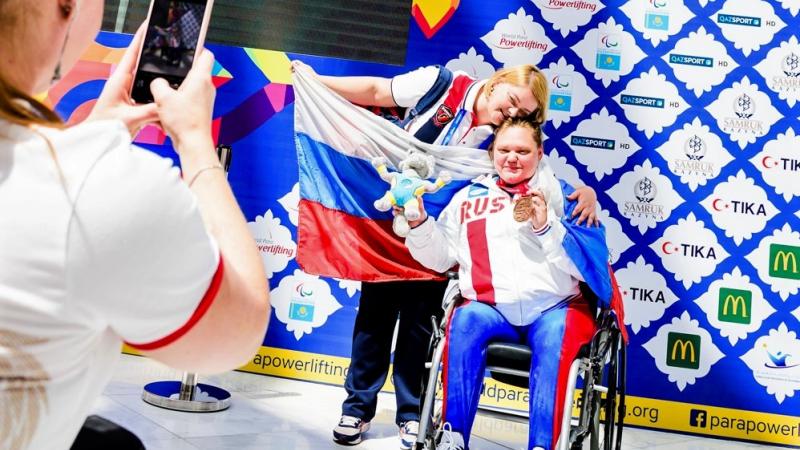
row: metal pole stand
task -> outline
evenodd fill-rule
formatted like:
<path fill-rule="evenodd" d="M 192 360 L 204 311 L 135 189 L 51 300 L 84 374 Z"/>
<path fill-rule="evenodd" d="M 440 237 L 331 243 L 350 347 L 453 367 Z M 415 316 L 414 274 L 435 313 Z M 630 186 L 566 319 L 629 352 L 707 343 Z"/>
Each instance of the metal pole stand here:
<path fill-rule="evenodd" d="M 182 376 L 181 381 L 159 381 L 150 383 L 145 386 L 142 396 L 143 401 L 152 405 L 168 409 L 187 412 L 217 412 L 227 409 L 231 403 L 231 394 L 226 390 L 207 384 L 197 383 L 198 374 L 186 372 Z M 218 156 L 227 176 L 231 161 L 231 146 L 218 145 L 217 150 Z"/>

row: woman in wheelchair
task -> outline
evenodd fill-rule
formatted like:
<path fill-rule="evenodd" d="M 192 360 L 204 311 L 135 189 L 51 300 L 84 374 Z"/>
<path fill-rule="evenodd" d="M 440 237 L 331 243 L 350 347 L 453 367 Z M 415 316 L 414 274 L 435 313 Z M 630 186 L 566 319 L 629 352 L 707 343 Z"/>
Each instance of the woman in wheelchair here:
<path fill-rule="evenodd" d="M 591 339 L 595 328 L 594 306 L 582 297 L 578 284 L 584 281 L 604 304 L 612 297 L 607 263 L 608 254 L 603 227 L 578 226 L 570 216 L 576 204 L 565 199 L 574 189 L 555 178 L 543 160 L 541 127 L 521 119 L 508 119 L 500 125 L 489 153 L 497 173 L 478 178 L 456 194 L 437 220 L 429 220 L 421 204 L 422 218 L 414 223 L 406 243 L 413 257 L 428 268 L 442 272 L 459 264 L 459 286 L 465 302 L 453 310 L 448 326 L 442 376 L 445 394 L 443 409 L 445 431 L 437 449 L 466 449 L 478 405 L 486 363 L 486 350 L 489 343 L 496 341 L 524 343 L 531 347 L 529 449 L 553 449 L 559 437 L 567 372 L 580 347 Z"/>

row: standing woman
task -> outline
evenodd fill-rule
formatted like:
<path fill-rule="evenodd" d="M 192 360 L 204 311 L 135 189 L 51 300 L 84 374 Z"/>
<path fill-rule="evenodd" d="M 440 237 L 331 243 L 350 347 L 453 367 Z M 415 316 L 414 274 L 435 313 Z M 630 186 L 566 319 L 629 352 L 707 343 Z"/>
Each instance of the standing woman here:
<path fill-rule="evenodd" d="M 352 103 L 369 106 L 407 108 L 408 112 L 400 126 L 420 140 L 432 144 L 480 148 L 487 148 L 493 139 L 494 128 L 508 118 L 525 117 L 538 124 L 544 123 L 548 96 L 547 80 L 539 69 L 532 65 L 522 65 L 499 70 L 487 80 L 476 80 L 461 72 L 454 72 L 435 66 L 423 67 L 393 78 L 316 76 L 328 87 Z M 375 414 L 378 393 L 384 384 L 388 373 L 394 327 L 399 317 L 393 376 L 397 405 L 396 422 L 399 428 L 400 448 L 410 448 L 416 439 L 419 416 L 419 402 L 425 355 L 431 332 L 430 316 L 441 316 L 441 302 L 447 283 L 440 281 L 395 281 L 391 282 L 364 282 L 354 328 L 350 367 L 344 386 L 348 395 L 343 404 L 340 422 L 333 431 L 335 442 L 346 445 L 358 445 Z M 589 187 L 577 190 L 572 198 L 578 200 L 580 220 L 591 224 L 596 221 L 595 211 L 596 195 Z"/>
<path fill-rule="evenodd" d="M 68 129 L 51 109 L 33 99 L 73 66 L 98 33 L 103 12 L 103 0 L 0 0 L 0 273 L 0 450 L 69 449 L 90 409 L 113 374 L 123 340 L 152 358 L 180 369 L 200 373 L 219 372 L 239 367 L 255 353 L 263 338 L 269 314 L 266 279 L 260 257 L 217 158 L 211 134 L 211 117 L 215 91 L 210 77 L 214 57 L 205 50 L 179 90 L 173 90 L 163 78 L 152 82 L 155 105 L 133 105 L 129 92 L 143 29 L 136 35 L 85 123 Z M 184 180 L 170 161 L 131 145 L 132 135 L 143 125 L 157 120 L 170 136 L 181 159 Z"/>

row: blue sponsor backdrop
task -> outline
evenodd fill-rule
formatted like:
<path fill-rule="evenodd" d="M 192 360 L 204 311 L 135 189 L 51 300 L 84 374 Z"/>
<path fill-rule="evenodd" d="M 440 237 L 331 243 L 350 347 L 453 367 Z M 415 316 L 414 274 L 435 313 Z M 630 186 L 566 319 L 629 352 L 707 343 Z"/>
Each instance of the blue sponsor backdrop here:
<path fill-rule="evenodd" d="M 221 80 L 215 112 L 221 143 L 232 145 L 234 154 L 229 180 L 262 248 L 270 273 L 275 313 L 264 343 L 269 346 L 347 357 L 358 300 L 356 284 L 302 275 L 293 258 L 274 250 L 296 246 L 296 199 L 297 167 L 293 137 L 293 98 L 287 77 L 289 59 L 301 59 L 322 74 L 392 76 L 424 65 L 443 64 L 483 77 L 504 66 L 531 62 L 545 70 L 551 83 L 550 120 L 544 130 L 546 152 L 556 172 L 573 184 L 585 183 L 596 189 L 626 305 L 631 334 L 628 385 L 630 395 L 773 413 L 800 416 L 800 343 L 795 333 L 800 329 L 800 260 L 800 219 L 798 212 L 800 189 L 800 104 L 800 22 L 798 1 L 558 1 L 464 0 L 427 11 L 417 4 L 411 19 L 406 66 L 399 67 L 290 54 L 259 59 L 251 50 L 211 45 L 219 64 L 216 72 Z M 97 87 L 88 83 L 56 105 L 67 117 L 86 99 L 97 95 Z M 174 157 L 168 141 L 140 139 L 140 144 L 156 152 Z M 129 38 L 104 33 L 98 41 L 111 47 L 124 45 Z"/>

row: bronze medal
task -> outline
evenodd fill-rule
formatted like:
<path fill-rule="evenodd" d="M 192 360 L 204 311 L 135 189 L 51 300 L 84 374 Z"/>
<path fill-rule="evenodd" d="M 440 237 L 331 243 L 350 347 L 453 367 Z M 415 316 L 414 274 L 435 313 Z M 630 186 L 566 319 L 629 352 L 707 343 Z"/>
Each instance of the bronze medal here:
<path fill-rule="evenodd" d="M 532 195 L 524 195 L 517 199 L 514 206 L 513 213 L 514 220 L 518 222 L 523 222 L 528 221 L 532 214 Z"/>

